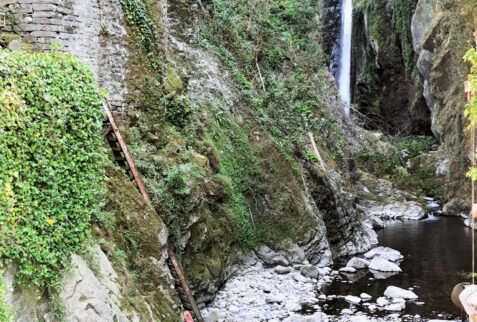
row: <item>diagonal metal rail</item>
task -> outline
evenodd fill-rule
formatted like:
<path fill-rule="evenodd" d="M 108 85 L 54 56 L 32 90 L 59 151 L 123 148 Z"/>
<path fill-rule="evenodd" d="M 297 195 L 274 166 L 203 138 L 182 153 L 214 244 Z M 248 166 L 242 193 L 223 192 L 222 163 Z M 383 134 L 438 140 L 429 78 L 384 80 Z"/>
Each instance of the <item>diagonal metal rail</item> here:
<path fill-rule="evenodd" d="M 144 183 L 141 178 L 138 170 L 130 154 L 125 141 L 120 132 L 115 119 L 111 111 L 109 103 L 106 100 L 103 104 L 103 108 L 107 116 L 107 120 L 103 123 L 104 128 L 101 134 L 106 137 L 115 157 L 116 163 L 127 172 L 131 179 L 134 180 L 144 200 L 150 205 L 153 205 L 145 187 Z M 169 257 L 170 265 L 174 272 L 173 277 L 176 285 L 182 292 L 184 296 L 180 296 L 182 304 L 185 309 L 191 309 L 197 322 L 204 322 L 197 304 L 189 288 L 180 266 L 175 256 L 172 246 L 168 244 L 167 249 Z M 190 315 L 187 311 L 183 313 L 187 321 Z"/>

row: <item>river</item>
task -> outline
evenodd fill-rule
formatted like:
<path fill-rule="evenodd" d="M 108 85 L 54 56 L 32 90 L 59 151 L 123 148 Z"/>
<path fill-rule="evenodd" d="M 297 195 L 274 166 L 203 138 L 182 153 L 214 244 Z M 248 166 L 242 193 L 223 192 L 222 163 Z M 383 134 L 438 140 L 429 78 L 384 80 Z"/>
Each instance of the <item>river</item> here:
<path fill-rule="evenodd" d="M 433 220 L 400 222 L 392 223 L 378 232 L 380 246 L 387 246 L 400 251 L 404 257 L 401 267 L 403 272 L 392 276 L 386 279 L 370 279 L 374 277 L 369 271 L 363 272 L 357 281 L 350 283 L 335 281 L 324 290 L 326 294 L 346 295 L 350 294 L 359 296 L 362 291 L 376 298 L 382 296 L 387 286 L 392 285 L 407 289 L 413 287 L 415 292 L 424 304 L 419 305 L 409 301 L 403 314 L 419 315 L 425 318 L 455 319 L 461 317 L 461 312 L 451 302 L 450 295 L 453 288 L 456 284 L 465 281 L 462 273 L 471 271 L 471 230 L 464 226 L 460 218 L 448 217 L 437 217 Z M 346 302 L 338 299 L 327 303 L 328 308 L 323 311 L 327 313 L 334 314 L 351 305 Z M 375 316 L 380 316 L 380 312 L 376 312 Z"/>

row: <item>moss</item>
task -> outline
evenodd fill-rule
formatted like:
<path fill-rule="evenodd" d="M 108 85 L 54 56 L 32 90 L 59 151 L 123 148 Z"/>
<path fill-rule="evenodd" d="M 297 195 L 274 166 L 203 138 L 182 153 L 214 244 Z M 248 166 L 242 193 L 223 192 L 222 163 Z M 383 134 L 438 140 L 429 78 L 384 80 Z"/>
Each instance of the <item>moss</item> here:
<path fill-rule="evenodd" d="M 2 32 L 1 35 L 0 39 L 2 43 L 7 44 L 8 44 L 12 41 L 17 40 L 21 40 L 21 36 L 17 34 L 13 33 Z"/>
<path fill-rule="evenodd" d="M 150 313 L 144 301 L 146 297 L 156 320 L 179 321 L 180 314 L 177 304 L 173 299 L 177 298 L 174 290 L 169 287 L 173 282 L 168 276 L 166 271 L 162 271 L 156 263 L 162 258 L 165 246 L 164 242 L 167 235 L 166 228 L 153 208 L 146 204 L 137 189 L 124 173 L 117 169 L 111 167 L 107 168 L 108 184 L 107 202 L 105 210 L 115 215 L 108 220 L 115 220 L 113 225 L 104 221 L 98 221 L 100 244 L 112 261 L 115 268 L 120 274 L 120 281 L 126 295 L 121 306 L 124 310 L 133 309 L 142 315 L 141 319 L 150 320 Z"/>
<path fill-rule="evenodd" d="M 181 92 L 183 89 L 183 83 L 181 79 L 177 74 L 173 68 L 169 66 L 167 69 L 166 75 L 165 88 L 166 92 L 169 95 Z"/>

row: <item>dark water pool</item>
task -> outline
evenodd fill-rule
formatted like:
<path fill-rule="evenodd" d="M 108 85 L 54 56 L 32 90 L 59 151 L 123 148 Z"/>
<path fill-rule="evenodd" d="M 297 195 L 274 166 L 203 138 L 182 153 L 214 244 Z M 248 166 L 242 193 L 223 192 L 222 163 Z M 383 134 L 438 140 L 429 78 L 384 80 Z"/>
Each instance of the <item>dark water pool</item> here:
<path fill-rule="evenodd" d="M 324 290 L 327 295 L 358 295 L 363 291 L 373 296 L 374 302 L 378 296 L 382 296 L 387 286 L 392 285 L 404 288 L 414 287 L 414 291 L 425 304 L 421 305 L 408 302 L 404 314 L 418 314 L 426 318 L 454 319 L 461 317 L 461 312 L 451 303 L 450 294 L 453 288 L 457 283 L 465 281 L 462 273 L 471 271 L 471 230 L 463 225 L 460 218 L 438 217 L 435 221 L 401 222 L 391 224 L 386 228 L 378 232 L 380 245 L 389 247 L 399 250 L 405 258 L 400 266 L 403 272 L 385 279 L 369 280 L 374 277 L 368 270 L 360 273 L 358 280 L 351 283 L 336 281 Z M 336 313 L 350 305 L 342 300 L 337 300 L 333 303 L 328 303 L 328 313 Z"/>

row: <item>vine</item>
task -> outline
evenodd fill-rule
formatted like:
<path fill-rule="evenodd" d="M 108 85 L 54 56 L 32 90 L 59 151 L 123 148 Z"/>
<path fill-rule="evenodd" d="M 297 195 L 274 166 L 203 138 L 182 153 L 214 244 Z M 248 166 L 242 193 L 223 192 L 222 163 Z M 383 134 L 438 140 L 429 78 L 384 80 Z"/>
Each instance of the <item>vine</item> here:
<path fill-rule="evenodd" d="M 5 263 L 14 262 L 18 265 L 17 282 L 21 285 L 29 284 L 55 291 L 63 271 L 69 263 L 71 254 L 82 250 L 84 243 L 88 238 L 91 218 L 99 213 L 103 204 L 103 184 L 105 180 L 104 167 L 105 155 L 100 134 L 103 116 L 99 91 L 90 70 L 74 56 L 57 53 L 28 53 L 20 51 L 11 52 L 2 50 L 0 55 L 0 151 L 0 255 Z"/>
<path fill-rule="evenodd" d="M 412 58 L 413 58 L 413 51 L 410 30 L 411 21 L 417 4 L 417 0 L 403 0 L 399 1 L 396 1 L 396 28 L 400 39 L 402 55 L 406 71 L 409 75 L 414 69 Z"/>
<path fill-rule="evenodd" d="M 472 97 L 470 101 L 466 104 L 465 108 L 464 115 L 469 121 L 469 128 L 474 127 L 477 123 L 477 52 L 475 48 L 470 48 L 472 49 L 468 50 L 464 57 L 464 61 L 465 61 L 471 64 L 470 73 L 468 77 L 469 90 Z M 477 180 L 477 168 L 472 167 L 467 174 L 468 177 L 472 178 L 473 182 Z"/>

